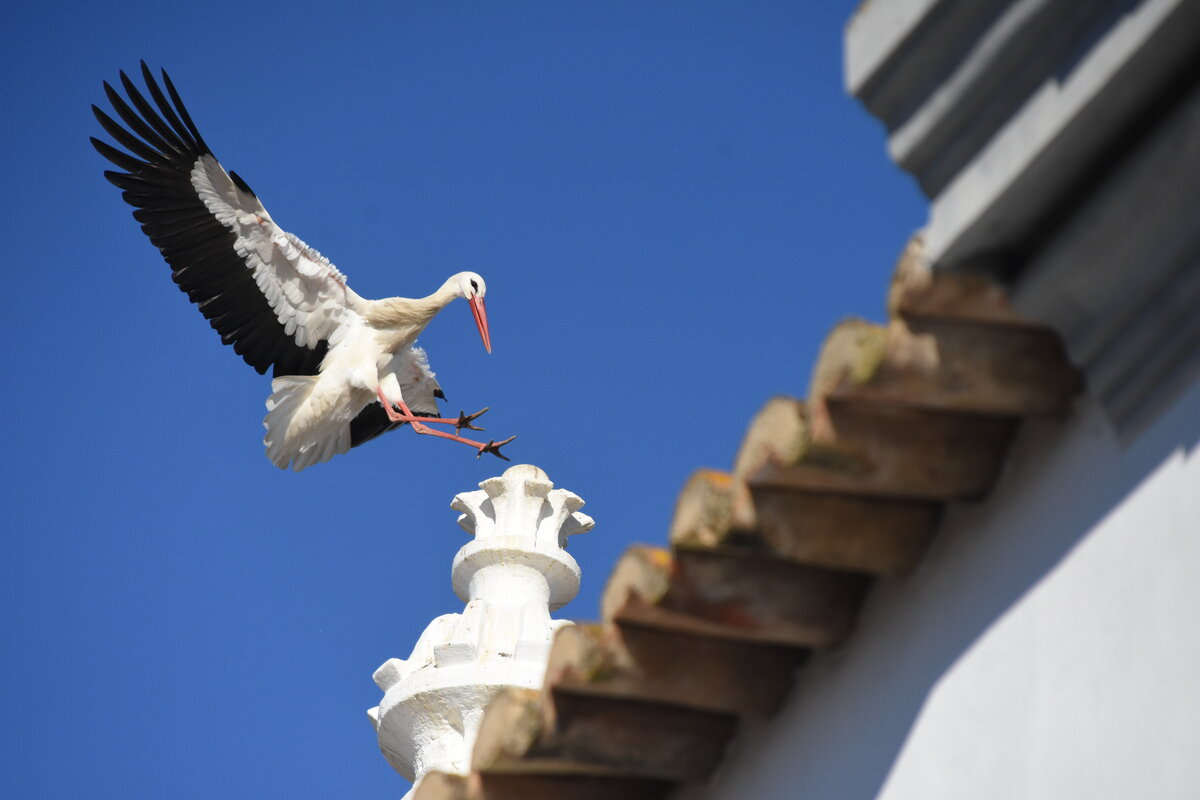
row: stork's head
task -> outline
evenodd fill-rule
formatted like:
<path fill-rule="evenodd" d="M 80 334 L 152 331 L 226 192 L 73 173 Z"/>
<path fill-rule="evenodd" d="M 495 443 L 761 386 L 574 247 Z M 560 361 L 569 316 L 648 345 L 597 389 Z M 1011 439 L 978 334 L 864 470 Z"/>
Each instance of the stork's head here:
<path fill-rule="evenodd" d="M 491 353 L 490 337 L 484 301 L 486 286 L 484 279 L 476 273 L 464 270 L 453 277 L 459 294 L 469 302 L 478 329 L 487 352 Z"/>

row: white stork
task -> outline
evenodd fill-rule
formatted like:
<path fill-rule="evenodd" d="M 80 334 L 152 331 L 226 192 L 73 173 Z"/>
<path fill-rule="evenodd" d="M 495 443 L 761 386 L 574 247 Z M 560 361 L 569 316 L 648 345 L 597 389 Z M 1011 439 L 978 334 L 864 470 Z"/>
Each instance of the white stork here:
<path fill-rule="evenodd" d="M 349 288 L 343 273 L 317 251 L 277 225 L 244 180 L 223 168 L 203 140 L 164 69 L 162 78 L 170 103 L 144 61 L 140 66 L 152 105 L 122 70 L 120 75 L 129 103 L 105 81 L 105 94 L 127 129 L 93 105 L 97 120 L 128 153 L 92 137 L 93 147 L 123 171 L 105 171 L 105 177 L 122 190 L 143 230 L 169 263 L 175 281 L 230 346 L 261 374 L 272 368 L 274 377 L 264 425 L 267 455 L 276 466 L 303 470 L 408 422 L 415 431 L 462 442 L 505 459 L 498 449 L 513 439 L 483 444 L 457 435 L 462 428 L 481 430 L 470 423 L 486 410 L 452 419 L 439 417 L 436 399 L 444 397 L 423 351 L 413 343 L 432 318 L 455 298 L 467 298 L 487 352 L 491 352 L 483 278 L 471 271 L 454 274 L 435 293 L 423 298 L 365 299 Z M 456 433 L 434 430 L 423 423 L 453 424 Z"/>

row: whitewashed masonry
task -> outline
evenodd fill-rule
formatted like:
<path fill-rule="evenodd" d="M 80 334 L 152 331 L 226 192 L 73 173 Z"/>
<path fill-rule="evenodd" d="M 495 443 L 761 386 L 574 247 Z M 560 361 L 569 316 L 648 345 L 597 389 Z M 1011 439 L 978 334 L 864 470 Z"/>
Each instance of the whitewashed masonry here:
<path fill-rule="evenodd" d="M 555 488 L 546 473 L 533 465 L 517 465 L 479 484 L 480 490 L 457 494 L 450 507 L 462 513 L 457 522 L 475 538 L 459 550 L 452 566 L 452 584 L 457 596 L 467 603 L 463 612 L 443 615 L 430 622 L 408 659 L 389 658 L 373 675 L 385 695 L 380 705 L 367 711 L 377 731 L 380 749 L 394 768 L 415 783 L 430 770 L 466 774 L 482 714 L 489 700 L 506 687 L 541 688 L 549 646 L 555 632 L 570 621 L 551 619 L 550 612 L 568 603 L 578 592 L 581 574 L 577 562 L 566 552 L 567 536 L 591 530 L 594 520 L 578 511 L 585 502 L 572 492 Z"/>

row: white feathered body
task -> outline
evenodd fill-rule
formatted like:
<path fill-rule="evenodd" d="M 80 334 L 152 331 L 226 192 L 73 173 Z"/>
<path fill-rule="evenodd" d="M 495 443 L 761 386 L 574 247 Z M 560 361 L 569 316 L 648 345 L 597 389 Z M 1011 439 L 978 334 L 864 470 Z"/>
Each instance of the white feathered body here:
<path fill-rule="evenodd" d="M 265 418 L 267 455 L 274 464 L 285 468 L 290 464 L 296 471 L 348 451 L 351 447 L 350 424 L 367 405 L 377 401 L 375 387 L 381 387 L 386 397 L 395 404 L 402 400 L 417 414 L 437 414 L 435 391 L 439 388 L 424 351 L 404 341 L 394 354 L 387 349 L 396 338 L 365 323 L 354 326 L 337 345 L 331 347 L 317 376 L 283 376 L 273 380 Z"/>

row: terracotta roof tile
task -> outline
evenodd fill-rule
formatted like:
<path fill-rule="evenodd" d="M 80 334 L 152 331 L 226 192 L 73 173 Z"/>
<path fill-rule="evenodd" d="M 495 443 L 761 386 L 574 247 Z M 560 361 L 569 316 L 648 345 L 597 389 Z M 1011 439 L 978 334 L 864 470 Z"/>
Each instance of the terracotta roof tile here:
<path fill-rule="evenodd" d="M 829 334 L 813 373 L 809 400 L 772 397 L 748 427 L 731 473 L 701 469 L 690 478 L 678 498 L 668 548 L 635 546 L 618 561 L 605 590 L 601 623 L 562 629 L 553 644 L 542 692 L 511 690 L 494 701 L 484 716 L 469 777 L 427 775 L 415 800 L 501 800 L 505 798 L 658 798 L 680 783 L 702 780 L 716 768 L 741 716 L 770 714 L 784 702 L 796 671 L 814 652 L 834 646 L 851 635 L 861 604 L 875 577 L 905 573 L 916 567 L 948 501 L 982 497 L 994 484 L 1020 417 L 1065 414 L 1081 382 L 1052 331 L 1014 314 L 1001 287 L 980 275 L 932 275 L 916 267 L 922 243 L 914 238 L 901 258 L 890 292 L 887 326 L 848 319 Z"/>

